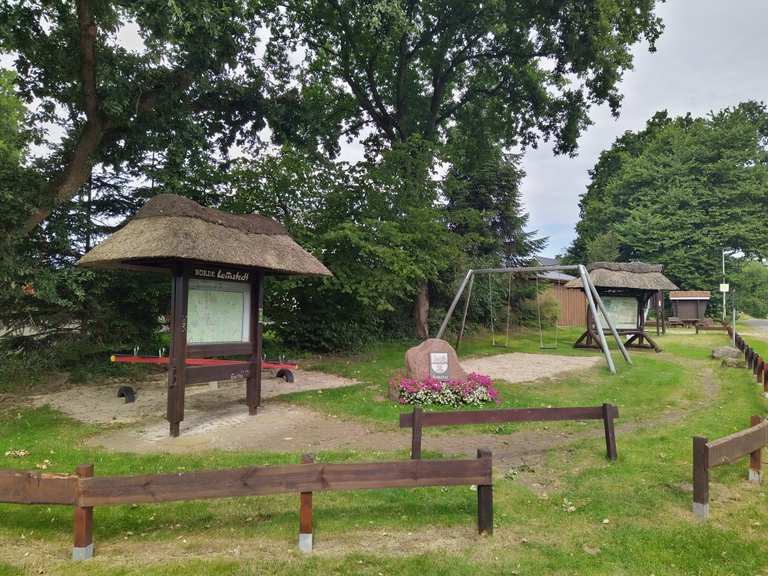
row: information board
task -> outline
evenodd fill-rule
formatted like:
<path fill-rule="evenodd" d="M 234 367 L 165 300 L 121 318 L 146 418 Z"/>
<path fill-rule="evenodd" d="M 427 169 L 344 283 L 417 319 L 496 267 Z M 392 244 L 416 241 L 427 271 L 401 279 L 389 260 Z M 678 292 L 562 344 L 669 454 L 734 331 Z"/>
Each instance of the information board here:
<path fill-rule="evenodd" d="M 615 296 L 602 296 L 601 298 L 611 320 L 617 329 L 635 329 L 637 326 L 638 310 L 638 302 L 635 297 Z M 607 329 L 608 325 L 601 312 L 599 315 L 602 327 Z"/>
<path fill-rule="evenodd" d="M 249 342 L 250 333 L 250 284 L 240 282 L 213 280 L 190 279 L 189 284 L 187 324 L 187 340 L 188 344 L 235 343 Z"/>

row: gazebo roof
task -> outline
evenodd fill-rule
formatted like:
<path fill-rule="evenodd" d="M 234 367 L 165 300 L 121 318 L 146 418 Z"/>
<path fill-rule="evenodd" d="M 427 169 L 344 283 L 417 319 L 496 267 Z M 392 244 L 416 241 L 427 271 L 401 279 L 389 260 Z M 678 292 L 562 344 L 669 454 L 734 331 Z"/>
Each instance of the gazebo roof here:
<path fill-rule="evenodd" d="M 590 278 L 596 288 L 620 289 L 642 291 L 676 290 L 677 286 L 668 279 L 662 272 L 664 266 L 639 262 L 596 262 L 588 266 Z M 565 285 L 569 288 L 582 288 L 581 278 L 576 278 Z"/>
<path fill-rule="evenodd" d="M 692 290 L 690 291 L 674 291 L 670 292 L 669 296 L 670 300 L 710 300 L 711 296 L 710 291 L 698 290 Z"/>
<path fill-rule="evenodd" d="M 330 276 L 330 272 L 323 264 L 294 241 L 281 224 L 258 214 L 237 215 L 202 206 L 190 199 L 172 194 L 161 194 L 148 201 L 143 208 L 120 229 L 81 258 L 77 264 L 88 267 L 129 268 L 154 267 L 170 267 L 174 261 L 188 261 L 262 269 L 280 274 Z"/>

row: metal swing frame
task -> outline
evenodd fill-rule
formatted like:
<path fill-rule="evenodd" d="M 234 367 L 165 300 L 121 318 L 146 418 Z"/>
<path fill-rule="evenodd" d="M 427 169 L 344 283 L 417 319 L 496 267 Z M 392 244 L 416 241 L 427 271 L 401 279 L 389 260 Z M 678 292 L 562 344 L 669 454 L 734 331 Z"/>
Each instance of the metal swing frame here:
<path fill-rule="evenodd" d="M 458 349 L 462 340 L 475 276 L 483 274 L 525 274 L 556 271 L 576 271 L 580 276 L 589 308 L 594 318 L 598 318 L 598 310 L 601 312 L 624 359 L 628 364 L 632 364 L 631 358 L 624 345 L 614 324 L 610 318 L 600 297 L 588 274 L 585 266 L 581 264 L 572 265 L 539 266 L 500 268 L 472 269 L 468 271 L 460 285 L 441 325 L 435 337 L 442 338 L 458 303 L 466 289 L 467 294 L 464 306 L 462 321 L 456 348 Z M 606 360 L 610 372 L 616 374 L 616 369 L 601 322 L 596 322 L 599 343 Z"/>

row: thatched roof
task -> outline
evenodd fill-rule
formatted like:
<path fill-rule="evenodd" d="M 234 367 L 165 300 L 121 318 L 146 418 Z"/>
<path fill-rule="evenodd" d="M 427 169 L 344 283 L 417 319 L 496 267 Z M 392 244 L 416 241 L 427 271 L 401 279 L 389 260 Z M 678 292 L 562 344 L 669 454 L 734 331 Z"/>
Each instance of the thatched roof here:
<path fill-rule="evenodd" d="M 689 291 L 671 291 L 669 295 L 670 300 L 710 300 L 711 296 L 710 291 L 696 290 Z"/>
<path fill-rule="evenodd" d="M 677 286 L 662 274 L 663 267 L 661 265 L 649 264 L 638 262 L 596 262 L 588 266 L 590 278 L 596 288 L 606 288 L 651 291 L 664 290 L 676 290 Z M 569 288 L 582 288 L 582 283 L 579 277 L 565 284 Z"/>
<path fill-rule="evenodd" d="M 151 199 L 127 224 L 86 254 L 77 264 L 84 266 L 122 268 L 131 268 L 151 266 L 168 267 L 171 262 L 181 260 L 261 269 L 283 274 L 330 276 L 330 271 L 318 260 L 296 243 L 279 223 L 260 215 L 236 215 L 201 206 L 190 199 L 170 194 L 162 194 Z"/>

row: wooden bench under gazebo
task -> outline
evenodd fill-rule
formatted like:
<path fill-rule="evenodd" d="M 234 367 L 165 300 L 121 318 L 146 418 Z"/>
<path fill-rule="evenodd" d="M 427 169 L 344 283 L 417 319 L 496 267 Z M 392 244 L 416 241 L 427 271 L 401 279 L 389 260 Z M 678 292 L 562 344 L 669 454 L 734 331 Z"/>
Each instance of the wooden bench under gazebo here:
<path fill-rule="evenodd" d="M 643 348 L 662 351 L 657 344 L 645 330 L 646 315 L 650 304 L 658 294 L 666 290 L 676 290 L 677 286 L 662 274 L 663 266 L 636 262 L 597 262 L 588 266 L 589 275 L 620 335 L 628 338 L 624 343 L 626 347 Z M 599 348 L 595 320 L 588 308 L 586 329 L 573 346 L 578 348 Z M 573 289 L 582 289 L 581 280 L 577 278 L 567 283 L 565 287 Z M 601 324 L 605 326 L 605 320 L 601 318 Z"/>
<path fill-rule="evenodd" d="M 78 262 L 80 266 L 169 272 L 172 277 L 171 322 L 171 343 L 168 361 L 168 395 L 167 414 L 171 436 L 178 436 L 184 416 L 185 386 L 189 384 L 240 378 L 246 378 L 246 403 L 252 416 L 261 402 L 262 333 L 264 279 L 266 275 L 330 276 L 330 272 L 322 263 L 297 244 L 279 223 L 257 214 L 237 215 L 202 206 L 187 198 L 163 193 L 151 199 L 127 224 L 89 252 Z M 246 361 L 211 360 L 207 363 L 190 360 L 210 357 L 246 355 Z"/>

